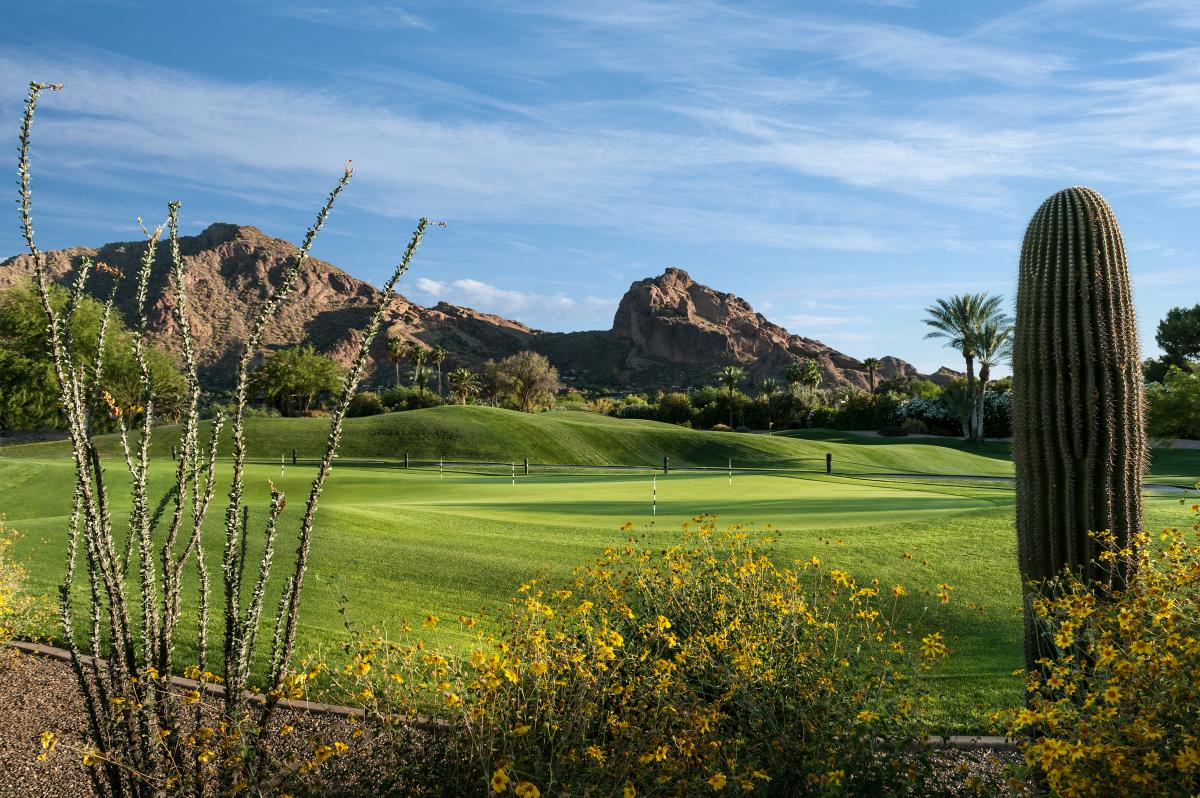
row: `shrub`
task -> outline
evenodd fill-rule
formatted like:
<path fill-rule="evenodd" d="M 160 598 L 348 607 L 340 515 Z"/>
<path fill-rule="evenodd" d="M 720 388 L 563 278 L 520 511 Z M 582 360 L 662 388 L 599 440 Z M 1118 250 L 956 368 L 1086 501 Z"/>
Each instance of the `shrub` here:
<path fill-rule="evenodd" d="M 734 430 L 727 425 L 722 423 L 718 423 L 711 426 L 711 431 L 722 432 L 731 432 Z"/>
<path fill-rule="evenodd" d="M 908 436 L 910 433 L 903 425 L 889 425 L 879 429 L 879 435 L 883 437 L 901 437 Z"/>
<path fill-rule="evenodd" d="M 353 659 L 341 673 L 341 688 L 366 697 L 367 721 L 393 748 L 384 770 L 401 783 L 419 782 L 432 794 L 571 795 L 699 795 L 720 791 L 793 796 L 838 793 L 873 795 L 915 794 L 930 772 L 924 739 L 930 729 L 921 677 L 947 653 L 940 633 L 915 631 L 898 617 L 905 613 L 903 588 L 858 583 L 844 571 L 823 569 L 816 557 L 790 568 L 772 562 L 770 537 L 753 542 L 745 528 L 716 531 L 713 521 L 700 517 L 668 548 L 634 537 L 576 572 L 572 583 L 544 586 L 536 579 L 520 587 L 502 635 L 484 640 L 467 656 L 430 652 L 418 641 L 363 640 L 349 651 Z M 450 766 L 431 769 L 406 719 L 434 708 L 448 721 L 436 736 Z"/>
<path fill-rule="evenodd" d="M 620 406 L 617 401 L 609 397 L 599 397 L 588 402 L 587 408 L 593 412 L 605 415 L 616 416 L 619 412 Z"/>
<path fill-rule="evenodd" d="M 0 517 L 0 645 L 15 636 L 27 637 L 39 635 L 48 628 L 52 617 L 50 604 L 44 597 L 28 594 L 25 584 L 26 573 L 24 568 L 11 557 L 17 534 L 7 527 L 4 520 Z"/>
<path fill-rule="evenodd" d="M 387 409 L 378 393 L 371 391 L 362 391 L 355 394 L 347 409 L 346 416 L 351 417 L 359 417 L 377 415 L 385 413 Z"/>
<path fill-rule="evenodd" d="M 1200 540 L 1200 523 L 1187 530 L 1167 528 L 1155 540 L 1140 532 L 1125 547 L 1110 533 L 1094 535 L 1102 551 L 1093 565 L 1117 583 L 1119 574 L 1133 574 L 1126 590 L 1119 591 L 1083 581 L 1070 571 L 1044 586 L 1033 598 L 1032 610 L 1055 645 L 1028 679 L 1029 705 L 1025 709 L 1001 715 L 1009 734 L 1022 737 L 1020 746 L 1029 766 L 1041 770 L 1054 795 L 1125 796 L 1195 795 L 1200 786 Z"/>
<path fill-rule="evenodd" d="M 655 420 L 658 415 L 657 407 L 644 402 L 638 402 L 625 404 L 620 408 L 619 415 L 621 418 L 632 419 Z"/>
<path fill-rule="evenodd" d="M 918 421 L 924 424 L 927 432 L 945 435 L 962 435 L 962 423 L 957 412 L 948 405 L 943 397 L 932 399 L 914 398 L 903 401 L 896 408 L 896 417 L 906 420 Z M 1011 437 L 1011 394 L 1007 391 L 998 391 L 990 390 L 985 394 L 984 413 L 985 437 Z"/>
<path fill-rule="evenodd" d="M 928 430 L 927 426 L 922 420 L 914 418 L 906 418 L 900 423 L 900 428 L 909 434 L 927 434 Z"/>
<path fill-rule="evenodd" d="M 412 387 L 398 386 L 384 391 L 380 395 L 380 400 L 388 409 L 396 411 L 412 410 L 438 406 L 441 402 L 436 395 L 426 391 L 422 391 Z"/>
<path fill-rule="evenodd" d="M 658 420 L 674 424 L 690 424 L 692 415 L 692 407 L 688 395 L 681 392 L 672 392 L 666 394 L 659 400 L 657 408 L 658 414 Z"/>

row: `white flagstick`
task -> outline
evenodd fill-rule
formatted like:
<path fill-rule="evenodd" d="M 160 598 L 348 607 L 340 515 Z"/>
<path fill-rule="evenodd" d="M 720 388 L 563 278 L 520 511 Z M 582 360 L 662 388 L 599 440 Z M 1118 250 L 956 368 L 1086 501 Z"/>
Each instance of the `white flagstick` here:
<path fill-rule="evenodd" d="M 439 479 L 443 479 L 443 469 L 444 463 L 442 459 L 439 459 Z"/>
<path fill-rule="evenodd" d="M 729 462 L 728 470 L 729 484 L 731 487 L 732 483 L 732 460 L 730 457 Z"/>
<path fill-rule="evenodd" d="M 516 483 L 515 476 L 515 461 L 513 461 L 512 464 L 512 484 L 514 488 Z"/>
<path fill-rule="evenodd" d="M 656 516 L 656 475 L 652 475 L 652 516 Z"/>
<path fill-rule="evenodd" d="M 281 453 L 281 479 L 284 475 L 285 461 L 285 457 Z"/>

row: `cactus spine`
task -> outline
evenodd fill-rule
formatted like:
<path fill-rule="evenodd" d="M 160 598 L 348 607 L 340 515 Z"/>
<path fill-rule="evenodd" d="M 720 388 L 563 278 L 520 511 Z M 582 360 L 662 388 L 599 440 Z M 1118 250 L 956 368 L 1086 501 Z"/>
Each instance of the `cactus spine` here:
<path fill-rule="evenodd" d="M 1016 522 L 1020 571 L 1025 582 L 1047 580 L 1068 567 L 1088 582 L 1108 584 L 1113 575 L 1096 568 L 1093 561 L 1100 551 L 1090 532 L 1111 531 L 1123 547 L 1140 528 L 1142 479 L 1146 460 L 1141 364 L 1124 244 L 1114 213 L 1100 194 L 1086 187 L 1072 187 L 1054 194 L 1041 205 L 1027 228 L 1021 253 L 1013 350 L 1013 416 L 1017 503 Z M 1027 589 L 1025 655 L 1028 669 L 1052 651 L 1032 618 Z"/>

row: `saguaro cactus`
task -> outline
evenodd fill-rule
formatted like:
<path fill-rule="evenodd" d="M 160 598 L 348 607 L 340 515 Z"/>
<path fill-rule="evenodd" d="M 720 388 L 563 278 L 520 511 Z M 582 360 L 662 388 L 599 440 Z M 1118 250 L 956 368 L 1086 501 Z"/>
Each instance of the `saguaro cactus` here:
<path fill-rule="evenodd" d="M 1111 531 L 1123 545 L 1140 527 L 1142 477 L 1146 461 L 1142 380 L 1138 341 L 1124 246 L 1114 213 L 1100 194 L 1086 187 L 1072 187 L 1054 194 L 1041 205 L 1027 228 L 1021 254 L 1013 348 L 1013 419 L 1017 501 L 1016 524 L 1021 575 L 1025 581 L 1048 579 L 1069 568 L 1091 583 L 1107 583 L 1114 575 L 1093 565 L 1100 549 L 1090 532 Z M 1025 657 L 1028 668 L 1052 651 L 1031 616 L 1027 589 Z"/>

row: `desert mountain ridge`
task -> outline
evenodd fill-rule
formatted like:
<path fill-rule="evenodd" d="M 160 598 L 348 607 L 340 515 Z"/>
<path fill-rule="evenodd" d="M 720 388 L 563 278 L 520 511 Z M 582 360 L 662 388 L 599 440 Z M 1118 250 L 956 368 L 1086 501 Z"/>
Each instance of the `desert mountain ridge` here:
<path fill-rule="evenodd" d="M 790 363 L 812 359 L 821 366 L 825 387 L 869 385 L 868 375 L 861 362 L 814 339 L 796 335 L 766 319 L 741 298 L 697 283 L 683 270 L 669 267 L 661 276 L 635 281 L 621 300 L 610 330 L 555 333 L 538 330 L 516 321 L 443 302 L 425 308 L 395 293 L 387 305 L 382 332 L 373 346 L 367 382 L 390 385 L 393 369 L 386 356 L 386 339 L 397 337 L 443 347 L 449 352 L 444 368 L 478 367 L 485 361 L 529 349 L 545 354 L 556 365 L 568 385 L 633 389 L 712 384 L 714 371 L 727 364 L 741 364 L 755 380 L 780 376 Z M 251 319 L 298 249 L 294 245 L 248 226 L 216 222 L 197 235 L 179 238 L 189 285 L 189 314 L 204 376 L 216 385 L 228 385 Z M 380 290 L 326 262 L 311 257 L 300 272 L 294 292 L 267 331 L 263 345 L 268 350 L 307 342 L 347 365 Z M 84 255 L 133 275 L 146 248 L 145 241 L 49 251 L 44 255 L 52 280 L 68 285 Z M 177 349 L 171 294 L 167 291 L 168 247 L 160 246 L 152 272 L 148 320 L 155 342 L 167 349 Z M 0 289 L 30 278 L 34 269 L 31 255 L 20 255 L 0 262 Z M 118 289 L 117 306 L 128 321 L 134 317 L 134 284 L 129 278 Z M 885 356 L 879 376 L 917 375 L 917 369 L 900 358 Z M 945 368 L 928 377 L 942 383 L 956 374 Z"/>

